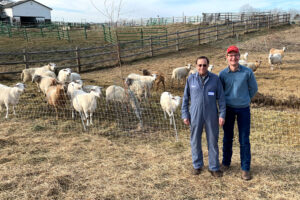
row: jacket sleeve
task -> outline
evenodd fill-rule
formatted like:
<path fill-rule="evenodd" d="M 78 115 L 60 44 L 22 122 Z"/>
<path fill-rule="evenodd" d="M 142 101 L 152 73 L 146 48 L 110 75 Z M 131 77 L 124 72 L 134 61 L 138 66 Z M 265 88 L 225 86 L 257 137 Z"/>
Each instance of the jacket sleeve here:
<path fill-rule="evenodd" d="M 185 87 L 184 92 L 182 103 L 182 110 L 181 108 L 182 115 L 182 119 L 188 119 L 190 120 L 189 104 L 190 98 L 190 92 L 189 83 L 189 79 L 187 79 Z"/>
<path fill-rule="evenodd" d="M 220 117 L 224 119 L 225 119 L 226 113 L 226 104 L 224 92 L 222 83 L 220 79 L 218 77 L 218 84 L 217 93 L 217 97 L 219 108 L 219 114 L 220 112 L 219 117 Z"/>
<path fill-rule="evenodd" d="M 258 90 L 258 87 L 255 76 L 254 75 L 253 71 L 251 71 L 250 74 L 250 76 L 248 80 L 249 93 L 250 99 L 252 99 Z"/>

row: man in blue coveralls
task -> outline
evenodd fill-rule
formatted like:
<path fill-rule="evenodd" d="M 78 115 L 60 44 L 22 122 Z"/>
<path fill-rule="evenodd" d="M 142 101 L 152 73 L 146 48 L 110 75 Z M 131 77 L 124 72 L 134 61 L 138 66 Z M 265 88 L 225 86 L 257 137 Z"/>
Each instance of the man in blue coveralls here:
<path fill-rule="evenodd" d="M 189 76 L 186 83 L 184 93 L 182 107 L 182 119 L 186 125 L 190 125 L 191 133 L 191 149 L 193 165 L 192 174 L 197 175 L 201 173 L 204 164 L 203 161 L 203 156 L 201 142 L 203 127 L 205 127 L 208 148 L 209 166 L 209 170 L 214 177 L 221 177 L 223 174 L 220 169 L 219 158 L 218 140 L 219 134 L 219 125 L 223 126 L 225 119 L 225 114 L 226 110 L 225 99 L 222 84 L 217 75 L 214 74 L 208 71 L 209 60 L 206 56 L 197 57 L 196 64 L 197 72 Z M 218 106 L 220 111 L 220 117 L 218 111 Z M 190 103 L 190 109 L 189 106 L 189 101 Z"/>
<path fill-rule="evenodd" d="M 242 171 L 241 178 L 245 180 L 251 180 L 250 169 L 251 160 L 250 141 L 249 137 L 250 135 L 250 103 L 251 99 L 256 93 L 258 89 L 257 83 L 253 72 L 251 69 L 246 67 L 239 64 L 240 53 L 238 47 L 234 46 L 230 46 L 227 50 L 226 58 L 229 65 L 223 70 L 219 74 L 220 79 L 223 85 L 225 95 L 226 103 L 226 121 L 223 127 L 224 132 L 223 145 L 223 158 L 222 163 L 224 171 L 228 169 L 231 163 L 232 153 L 232 148 L 234 131 L 234 127 L 235 119 L 237 120 L 239 136 L 240 150 L 241 167 Z"/>

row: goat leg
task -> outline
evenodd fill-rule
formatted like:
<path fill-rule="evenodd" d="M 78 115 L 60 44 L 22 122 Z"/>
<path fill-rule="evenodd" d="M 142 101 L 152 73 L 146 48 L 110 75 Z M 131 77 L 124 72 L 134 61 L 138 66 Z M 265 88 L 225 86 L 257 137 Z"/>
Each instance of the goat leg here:
<path fill-rule="evenodd" d="M 175 121 L 174 114 L 172 113 L 173 122 L 176 136 L 176 141 L 178 141 L 178 135 Z"/>

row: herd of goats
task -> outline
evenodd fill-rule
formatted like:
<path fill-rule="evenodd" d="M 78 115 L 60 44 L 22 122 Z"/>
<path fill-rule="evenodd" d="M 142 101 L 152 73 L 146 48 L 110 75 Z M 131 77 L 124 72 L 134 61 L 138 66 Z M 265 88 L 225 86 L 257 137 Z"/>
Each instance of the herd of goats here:
<path fill-rule="evenodd" d="M 57 75 L 54 73 L 57 66 L 53 63 L 49 64 L 41 67 L 24 69 L 21 74 L 22 83 L 18 83 L 12 87 L 0 84 L 0 112 L 5 106 L 6 110 L 5 118 L 8 118 L 9 110 L 9 105 L 11 105 L 15 115 L 15 107 L 18 103 L 21 95 L 25 89 L 25 82 L 31 82 L 36 83 L 38 89 L 46 98 L 47 103 L 55 109 L 57 120 L 59 110 L 64 108 L 69 104 L 72 109 L 72 118 L 74 118 L 75 111 L 79 113 L 84 129 L 88 126 L 93 125 L 92 117 L 97 107 L 97 98 L 102 97 L 102 87 L 94 85 L 84 85 L 80 75 L 69 68 L 61 69 Z M 157 90 L 161 82 L 165 91 L 165 77 L 163 73 L 154 71 L 143 70 L 143 75 L 132 73 L 127 76 L 124 83 L 124 88 L 113 84 L 106 89 L 106 102 L 112 101 L 130 105 L 139 121 L 139 126 L 143 127 L 140 105 L 141 101 L 147 101 L 150 96 L 150 90 L 155 85 Z M 163 92 L 160 98 L 160 104 L 166 119 L 166 112 L 170 119 L 170 124 L 173 125 L 177 134 L 175 121 L 174 117 L 174 113 L 180 104 L 181 97 L 177 96 L 173 96 L 170 92 Z M 191 63 L 186 66 L 175 68 L 172 73 L 172 85 L 174 80 L 178 80 L 178 85 L 180 80 L 185 80 L 192 73 L 196 73 L 197 69 L 191 69 Z M 274 64 L 281 64 L 286 48 L 281 49 L 271 49 L 269 55 L 269 61 L 272 70 Z M 249 67 L 255 72 L 260 65 L 262 61 L 250 62 L 247 61 L 248 53 L 241 55 L 240 64 Z M 214 66 L 211 64 L 207 70 L 212 71 Z"/>

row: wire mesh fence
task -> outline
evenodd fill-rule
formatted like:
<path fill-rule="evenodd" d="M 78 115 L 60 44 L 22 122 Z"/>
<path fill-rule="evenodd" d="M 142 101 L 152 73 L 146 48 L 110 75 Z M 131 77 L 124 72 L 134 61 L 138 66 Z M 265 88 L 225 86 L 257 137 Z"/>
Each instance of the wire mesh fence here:
<path fill-rule="evenodd" d="M 175 139 L 175 133 L 174 124 L 171 124 L 168 115 L 165 116 L 160 104 L 160 94 L 155 94 L 147 101 L 141 101 L 137 111 L 130 103 L 117 101 L 107 101 L 104 93 L 97 101 L 97 106 L 89 122 L 89 126 L 83 116 L 83 120 L 79 113 L 75 111 L 75 116 L 72 118 L 72 104 L 69 98 L 59 109 L 57 114 L 54 107 L 49 104 L 44 94 L 38 92 L 35 85 L 32 84 L 27 87 L 25 92 L 21 96 L 18 104 L 16 107 L 16 115 L 13 114 L 12 106 L 9 110 L 8 119 L 5 119 L 6 110 L 4 105 L 0 113 L 0 123 L 4 120 L 22 119 L 29 123 L 32 123 L 35 129 L 51 127 L 61 131 L 69 131 L 84 132 L 107 135 L 132 135 L 162 134 L 167 135 Z M 281 111 L 272 109 L 268 109 L 265 107 L 252 107 L 251 112 L 251 134 L 252 142 L 266 144 L 291 145 L 300 145 L 300 110 Z M 189 127 L 183 124 L 181 117 L 180 105 L 174 113 L 176 128 L 180 137 L 188 137 Z M 220 127 L 220 139 L 224 131 Z M 235 127 L 235 133 L 237 133 L 237 127 Z M 235 134 L 236 139 L 239 134 Z"/>

